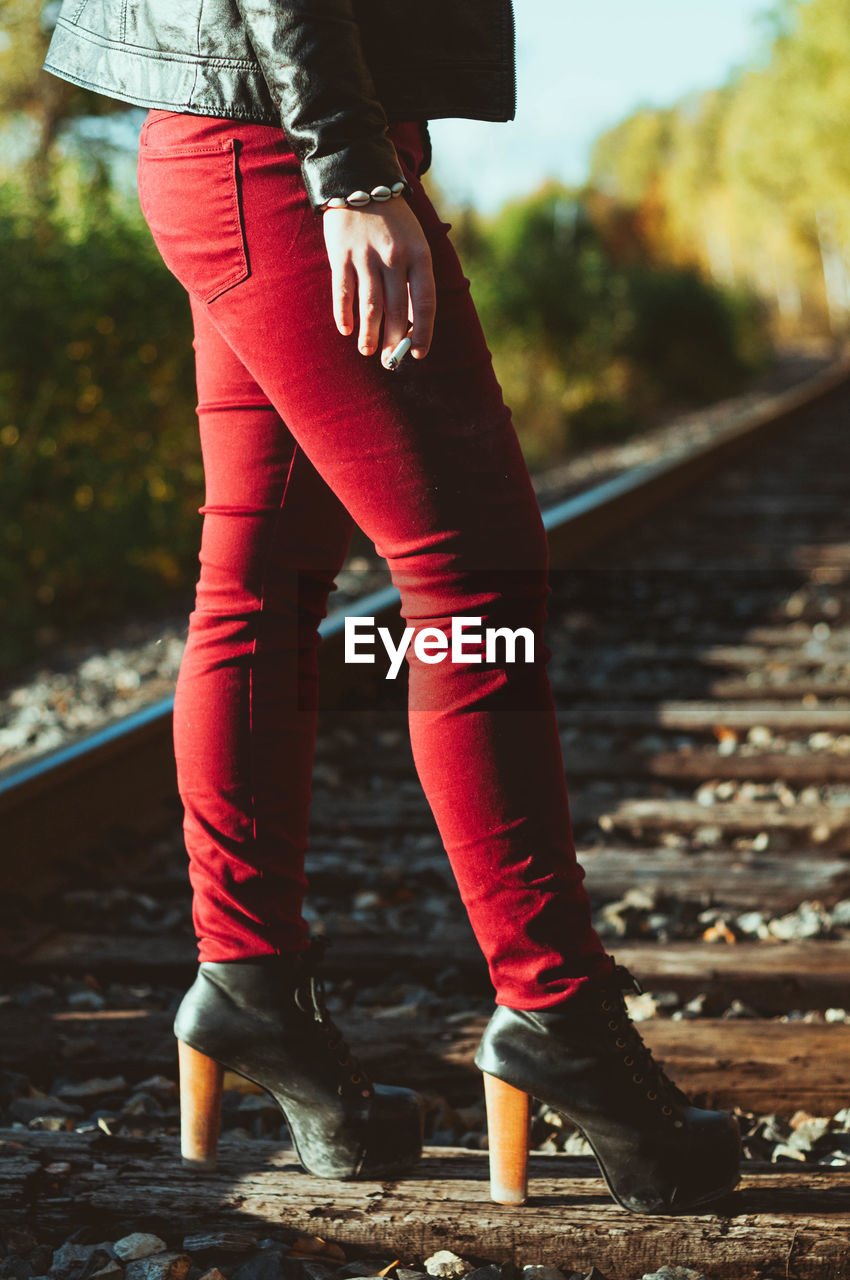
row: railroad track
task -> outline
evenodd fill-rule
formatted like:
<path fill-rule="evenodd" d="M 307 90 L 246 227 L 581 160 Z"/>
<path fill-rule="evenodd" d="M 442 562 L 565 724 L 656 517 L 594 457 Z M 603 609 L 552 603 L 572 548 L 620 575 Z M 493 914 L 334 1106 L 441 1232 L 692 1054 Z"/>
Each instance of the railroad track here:
<path fill-rule="evenodd" d="M 152 1225 L 176 1238 L 186 1220 L 251 1231 L 274 1220 L 393 1258 L 413 1259 L 447 1246 L 474 1258 L 599 1268 L 611 1280 L 628 1280 L 665 1262 L 692 1266 L 709 1277 L 838 1277 L 850 1274 L 850 1157 L 850 535 L 846 478 L 850 473 L 850 369 L 844 364 L 774 401 L 710 445 L 624 476 L 544 513 L 551 545 L 550 678 L 558 707 L 576 841 L 607 948 L 636 973 L 647 993 L 632 1005 L 645 1038 L 672 1076 L 702 1104 L 737 1108 L 750 1139 L 743 1183 L 716 1212 L 677 1219 L 633 1218 L 610 1201 L 593 1161 L 538 1108 L 531 1201 L 520 1211 L 488 1202 L 479 1079 L 471 1058 L 490 1006 L 490 989 L 409 755 L 402 682 L 355 689 L 341 658 L 342 618 L 323 625 L 323 729 L 317 749 L 310 862 L 313 911 L 335 941 L 326 961 L 336 1016 L 374 1075 L 421 1089 L 429 1099 L 429 1153 L 415 1178 L 373 1188 L 281 1176 L 293 1164 L 263 1099 L 234 1078 L 219 1174 L 190 1180 L 176 1159 L 172 1010 L 196 966 L 184 858 L 176 818 L 168 700 L 91 740 L 9 773 L 0 784 L 7 845 L 5 953 L 12 995 L 1 1013 L 0 1078 L 13 1095 L 5 1113 L 29 1127 L 0 1130 L 0 1177 L 8 1216 L 58 1240 L 82 1220 L 107 1228 Z M 393 629 L 400 626 L 395 592 L 388 589 L 355 606 Z M 56 1101 L 52 1123 L 36 1127 L 41 1098 L 14 1093 L 13 1074 Z"/>

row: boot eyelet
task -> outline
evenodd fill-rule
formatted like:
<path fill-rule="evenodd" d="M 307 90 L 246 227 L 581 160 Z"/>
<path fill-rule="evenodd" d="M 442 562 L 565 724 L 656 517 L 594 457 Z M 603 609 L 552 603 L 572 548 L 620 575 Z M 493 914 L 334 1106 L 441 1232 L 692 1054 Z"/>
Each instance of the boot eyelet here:
<path fill-rule="evenodd" d="M 653 1090 L 649 1090 L 647 1093 L 647 1097 L 654 1100 L 658 1097 L 657 1092 Z"/>
<path fill-rule="evenodd" d="M 608 1029 L 614 1030 L 618 1028 L 618 1021 L 613 1019 L 608 1021 Z"/>
<path fill-rule="evenodd" d="M 674 1126 L 678 1128 L 684 1127 L 683 1126 L 683 1122 L 682 1120 L 677 1118 L 674 1122 Z"/>
<path fill-rule="evenodd" d="M 668 1115 L 672 1115 L 672 1108 L 668 1105 L 662 1105 L 662 1110 L 663 1114 Z"/>
<path fill-rule="evenodd" d="M 355 1073 L 351 1075 L 351 1079 L 353 1083 L 359 1083 L 362 1081 L 362 1077 L 359 1073 Z"/>
<path fill-rule="evenodd" d="M 629 1066 L 634 1065 L 634 1058 L 630 1056 L 625 1056 L 623 1060 L 625 1065 Z"/>
<path fill-rule="evenodd" d="M 634 1082 L 638 1084 L 643 1082 L 644 1077 L 640 1073 L 635 1073 L 632 1078 Z"/>
<path fill-rule="evenodd" d="M 601 1004 L 602 1009 L 609 1011 L 613 1008 L 611 1004 L 608 1000 L 603 1000 Z"/>
<path fill-rule="evenodd" d="M 366 1089 L 361 1091 L 361 1096 L 364 1098 L 371 1098 L 372 1095 L 370 1090 Z"/>
<path fill-rule="evenodd" d="M 615 1042 L 616 1047 L 622 1048 L 626 1046 L 627 1042 L 623 1039 L 618 1037 Z"/>

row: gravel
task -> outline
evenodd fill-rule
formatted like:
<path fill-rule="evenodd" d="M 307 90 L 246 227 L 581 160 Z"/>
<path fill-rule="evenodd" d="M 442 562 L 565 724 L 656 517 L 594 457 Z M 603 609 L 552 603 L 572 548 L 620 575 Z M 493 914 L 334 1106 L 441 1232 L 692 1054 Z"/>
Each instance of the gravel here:
<path fill-rule="evenodd" d="M 25 1280 L 94 1280 L 95 1275 L 120 1280 L 352 1280 L 356 1277 L 392 1280 L 427 1280 L 428 1276 L 449 1280 L 609 1280 L 609 1276 L 595 1265 L 587 1272 L 538 1263 L 487 1263 L 441 1250 L 423 1261 L 369 1256 L 348 1261 L 345 1249 L 320 1237 L 305 1237 L 277 1222 L 272 1235 L 261 1238 L 259 1234 L 239 1236 L 238 1258 L 233 1247 L 234 1235 L 225 1232 L 170 1241 L 139 1233 L 114 1242 L 80 1243 L 89 1228 L 79 1228 L 65 1243 L 55 1247 L 13 1227 L 0 1238 L 0 1276 Z M 705 1280 L 698 1271 L 677 1265 L 666 1265 L 633 1280 Z M 130 1244 L 129 1248 L 156 1246 L 142 1257 L 128 1260 L 125 1250 L 127 1242 L 144 1241 L 144 1245 Z M 107 1262 L 100 1270 L 94 1269 L 102 1258 Z M 44 1266 L 42 1272 L 33 1271 L 34 1263 Z"/>

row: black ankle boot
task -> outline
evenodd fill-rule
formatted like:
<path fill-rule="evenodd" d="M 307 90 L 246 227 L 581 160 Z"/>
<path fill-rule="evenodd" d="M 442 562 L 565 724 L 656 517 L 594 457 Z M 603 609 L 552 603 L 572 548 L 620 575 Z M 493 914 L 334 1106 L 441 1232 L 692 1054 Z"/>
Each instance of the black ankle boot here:
<path fill-rule="evenodd" d="M 491 1195 L 501 1203 L 522 1203 L 526 1199 L 528 1128 L 531 1096 L 541 1100 L 560 1113 L 580 1130 L 593 1150 L 612 1196 L 623 1207 L 638 1214 L 668 1214 L 702 1205 L 732 1190 L 740 1178 L 741 1141 L 739 1125 L 731 1113 L 696 1108 L 656 1062 L 630 1018 L 622 990 L 643 990 L 625 966 L 616 964 L 609 978 L 595 981 L 558 1006 L 535 1011 L 517 1011 L 499 1005 L 485 1031 L 474 1061 L 485 1074 L 491 1159 Z"/>
<path fill-rule="evenodd" d="M 316 974 L 317 947 L 314 942 L 306 953 L 224 962 L 204 962 L 175 1015 L 174 1030 L 180 1049 L 181 1127 L 183 1161 L 204 1168 L 215 1168 L 223 1069 L 230 1069 L 262 1086 L 280 1106 L 302 1166 L 313 1175 L 341 1179 L 393 1177 L 408 1170 L 418 1160 L 422 1148 L 423 1106 L 420 1096 L 408 1089 L 372 1084 L 327 1013 L 321 983 Z"/>

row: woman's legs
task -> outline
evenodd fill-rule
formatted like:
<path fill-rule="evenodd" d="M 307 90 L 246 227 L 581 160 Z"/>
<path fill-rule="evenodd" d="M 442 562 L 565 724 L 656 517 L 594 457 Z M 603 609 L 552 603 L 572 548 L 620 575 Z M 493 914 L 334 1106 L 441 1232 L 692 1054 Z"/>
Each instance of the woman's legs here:
<path fill-rule="evenodd" d="M 431 246 L 438 295 L 432 348 L 424 361 L 405 360 L 394 374 L 338 332 L 332 318 L 330 272 L 319 219 L 310 209 L 296 159 L 278 129 L 200 117 L 168 116 L 155 125 L 141 148 L 140 189 L 148 222 L 168 264 L 191 291 L 208 490 L 199 597 L 177 699 L 176 742 L 203 959 L 226 959 L 301 946 L 300 907 L 314 728 L 315 631 L 355 519 L 388 562 L 408 626 L 450 632 L 452 617 L 473 616 L 485 627 L 531 628 L 535 637 L 534 663 L 504 661 L 426 663 L 408 649 L 410 734 L 415 763 L 501 1003 L 527 1009 L 553 1005 L 612 964 L 594 930 L 572 836 L 557 726 L 546 673 L 547 545 L 537 502 L 462 269 L 442 223 L 416 176 L 416 152 L 397 144 L 413 193 L 409 198 Z"/>
<path fill-rule="evenodd" d="M 308 932 L 301 913 L 318 699 L 317 670 L 318 627 L 348 548 L 353 522 L 288 432 L 285 424 L 193 298 L 200 432 L 206 483 L 200 578 L 175 695 L 174 742 L 193 895 L 193 919 L 202 962 L 304 949 Z"/>

